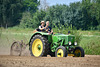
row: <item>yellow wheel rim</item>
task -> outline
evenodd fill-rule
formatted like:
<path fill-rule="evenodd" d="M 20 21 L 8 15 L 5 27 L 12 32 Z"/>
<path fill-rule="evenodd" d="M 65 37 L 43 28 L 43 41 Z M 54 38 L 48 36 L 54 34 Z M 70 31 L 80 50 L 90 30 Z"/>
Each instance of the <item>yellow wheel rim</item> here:
<path fill-rule="evenodd" d="M 62 49 L 58 49 L 57 53 L 57 57 L 63 57 L 63 50 Z"/>
<path fill-rule="evenodd" d="M 81 57 L 81 52 L 78 48 L 76 51 L 75 49 L 75 57 Z"/>
<path fill-rule="evenodd" d="M 32 52 L 34 56 L 39 57 L 41 54 L 43 49 L 43 45 L 41 40 L 39 39 L 35 39 L 32 45 Z"/>

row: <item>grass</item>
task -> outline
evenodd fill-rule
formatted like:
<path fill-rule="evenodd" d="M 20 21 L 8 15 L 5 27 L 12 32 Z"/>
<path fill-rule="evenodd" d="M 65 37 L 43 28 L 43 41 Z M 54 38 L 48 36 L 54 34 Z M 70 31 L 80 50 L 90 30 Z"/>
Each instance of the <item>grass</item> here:
<path fill-rule="evenodd" d="M 0 28 L 0 49 L 3 48 L 9 47 L 10 49 L 10 47 L 13 42 L 14 41 L 18 41 L 22 40 L 26 43 L 28 43 L 33 33 L 33 30 L 35 29 L 24 29 L 14 28 L 10 28 L 6 29 Z M 84 49 L 86 54 L 93 55 L 100 55 L 100 32 L 98 31 L 83 31 L 80 30 L 76 31 L 80 34 L 85 35 L 95 35 L 90 37 L 88 36 L 82 36 L 82 38 L 80 42 L 80 46 Z M 57 32 L 56 29 L 53 29 L 53 30 Z M 64 34 L 68 32 L 66 31 L 65 31 Z"/>
<path fill-rule="evenodd" d="M 100 31 L 86 31 L 78 30 L 78 32 L 82 35 L 95 35 L 100 36 Z"/>
<path fill-rule="evenodd" d="M 0 41 L 0 54 L 3 54 L 3 51 L 5 55 L 5 52 L 8 56 L 10 49 L 11 45 L 14 41 L 18 41 L 23 40 L 25 42 L 23 43 L 28 43 L 31 37 L 33 30 L 28 31 L 27 29 L 17 29 L 19 30 L 13 29 L 0 29 L 1 30 L 3 31 L 0 31 L 1 32 Z M 25 33 L 27 34 L 24 34 Z"/>
<path fill-rule="evenodd" d="M 100 37 L 82 37 L 82 40 L 80 42 L 80 46 L 84 49 L 86 54 L 93 55 L 100 55 Z"/>
<path fill-rule="evenodd" d="M 87 31 L 77 30 L 78 33 L 82 35 L 95 35 L 100 36 L 100 31 L 96 31 L 98 30 L 94 31 L 90 30 L 92 31 Z M 63 32 L 64 34 L 69 33 L 67 32 L 71 30 L 69 29 L 70 30 L 66 29 L 63 30 L 62 28 L 60 32 Z M 58 29 L 54 29 L 56 28 L 52 29 L 56 32 L 59 32 Z"/>
<path fill-rule="evenodd" d="M 18 40 L 18 41 L 22 40 L 27 43 L 33 33 L 33 30 L 32 29 L 28 30 L 30 29 L 12 29 L 8 28 L 10 29 L 2 29 L 1 37 L 0 38 L 0 42 L 2 40 L 1 44 L 3 41 L 6 41 L 10 43 L 13 41 Z"/>

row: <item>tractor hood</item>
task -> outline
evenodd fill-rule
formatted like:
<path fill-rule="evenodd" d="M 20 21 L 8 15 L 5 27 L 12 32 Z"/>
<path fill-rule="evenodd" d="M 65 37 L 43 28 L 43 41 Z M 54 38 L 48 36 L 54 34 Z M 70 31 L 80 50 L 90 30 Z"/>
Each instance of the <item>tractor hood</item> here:
<path fill-rule="evenodd" d="M 61 41 L 59 40 L 64 40 L 65 41 L 64 44 L 67 45 L 70 41 L 73 45 L 74 44 L 75 36 L 73 35 L 68 35 L 62 34 L 56 33 L 58 34 L 52 35 L 52 38 L 55 43 L 56 42 Z"/>

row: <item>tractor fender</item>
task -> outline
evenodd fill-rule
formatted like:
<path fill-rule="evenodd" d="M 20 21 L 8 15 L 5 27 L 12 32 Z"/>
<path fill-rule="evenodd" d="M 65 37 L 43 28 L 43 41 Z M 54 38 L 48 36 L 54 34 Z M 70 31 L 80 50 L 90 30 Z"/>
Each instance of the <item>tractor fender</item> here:
<path fill-rule="evenodd" d="M 29 43 L 29 47 L 30 45 L 31 39 L 36 35 L 41 35 L 45 36 L 49 34 L 47 33 L 41 32 L 38 32 L 34 33 L 31 37 Z"/>

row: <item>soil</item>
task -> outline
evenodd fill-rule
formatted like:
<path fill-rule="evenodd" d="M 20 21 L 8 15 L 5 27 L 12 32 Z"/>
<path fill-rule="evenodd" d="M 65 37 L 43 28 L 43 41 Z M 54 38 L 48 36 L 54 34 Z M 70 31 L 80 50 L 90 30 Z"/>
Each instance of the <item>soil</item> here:
<path fill-rule="evenodd" d="M 84 57 L 65 57 L 61 58 L 46 56 L 48 57 L 40 57 L 26 56 L 16 56 L 4 55 L 0 55 L 0 67 L 100 67 L 100 56 L 98 55 L 99 56 L 95 55 L 87 55 Z"/>

